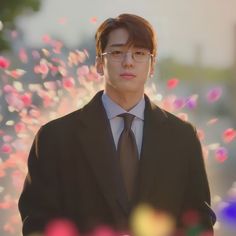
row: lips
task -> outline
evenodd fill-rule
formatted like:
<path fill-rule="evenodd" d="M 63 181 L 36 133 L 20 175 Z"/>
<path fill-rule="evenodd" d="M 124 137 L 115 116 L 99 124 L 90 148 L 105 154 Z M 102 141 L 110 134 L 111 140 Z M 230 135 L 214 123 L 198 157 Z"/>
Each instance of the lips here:
<path fill-rule="evenodd" d="M 136 75 L 132 73 L 128 73 L 126 72 L 119 75 L 123 78 L 123 79 L 130 80 L 136 77 Z"/>

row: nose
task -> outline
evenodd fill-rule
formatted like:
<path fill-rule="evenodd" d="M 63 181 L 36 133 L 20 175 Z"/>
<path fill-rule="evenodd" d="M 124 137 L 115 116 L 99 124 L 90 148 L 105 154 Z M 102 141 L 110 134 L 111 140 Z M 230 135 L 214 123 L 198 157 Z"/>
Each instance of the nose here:
<path fill-rule="evenodd" d="M 128 65 L 128 67 L 133 66 L 134 62 L 133 56 L 132 52 L 126 52 L 126 54 L 125 54 L 122 62 L 123 66 L 127 67 Z"/>

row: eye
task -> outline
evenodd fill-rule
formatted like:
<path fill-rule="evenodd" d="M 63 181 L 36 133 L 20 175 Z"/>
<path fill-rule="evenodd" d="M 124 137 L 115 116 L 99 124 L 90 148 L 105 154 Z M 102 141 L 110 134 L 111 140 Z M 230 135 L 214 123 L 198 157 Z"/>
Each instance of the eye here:
<path fill-rule="evenodd" d="M 136 51 L 133 53 L 137 56 L 145 56 L 147 53 L 148 52 L 142 51 Z"/>
<path fill-rule="evenodd" d="M 111 55 L 116 56 L 122 55 L 124 53 L 122 51 L 118 50 L 113 50 L 115 51 L 111 51 Z"/>

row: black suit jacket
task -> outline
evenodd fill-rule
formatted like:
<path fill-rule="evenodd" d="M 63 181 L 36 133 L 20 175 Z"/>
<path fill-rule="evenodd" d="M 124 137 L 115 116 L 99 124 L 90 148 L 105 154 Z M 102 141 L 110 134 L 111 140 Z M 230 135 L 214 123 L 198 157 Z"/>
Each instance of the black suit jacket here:
<path fill-rule="evenodd" d="M 141 203 L 147 203 L 157 209 L 163 210 L 174 216 L 177 222 L 177 227 L 184 227 L 181 220 L 185 211 L 189 209 L 197 210 L 201 217 L 201 224 L 211 231 L 216 218 L 210 207 L 210 194 L 200 143 L 192 125 L 157 107 L 145 96 L 146 103 L 143 136 L 143 140 L 135 198 L 129 206 L 125 193 L 109 121 L 106 115 L 101 99 L 102 92 L 98 92 L 89 103 L 82 108 L 61 118 L 52 121 L 41 127 L 34 140 L 28 159 L 28 174 L 26 178 L 23 191 L 19 200 L 19 208 L 22 218 L 24 235 L 37 231 L 43 231 L 45 226 L 53 218 L 67 218 L 74 222 L 81 232 L 86 232 L 101 224 L 105 224 L 117 230 L 124 230 L 128 229 L 129 216 L 135 206 Z"/>

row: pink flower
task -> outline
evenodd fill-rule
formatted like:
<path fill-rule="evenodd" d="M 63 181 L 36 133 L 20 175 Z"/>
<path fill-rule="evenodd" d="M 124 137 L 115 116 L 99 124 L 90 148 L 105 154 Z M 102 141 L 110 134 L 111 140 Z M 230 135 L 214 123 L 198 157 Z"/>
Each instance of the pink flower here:
<path fill-rule="evenodd" d="M 40 65 L 36 65 L 34 68 L 34 72 L 37 74 L 42 74 L 46 76 L 47 75 L 49 70 L 48 65 L 44 63 L 40 63 Z"/>
<path fill-rule="evenodd" d="M 35 59 L 39 59 L 40 58 L 40 54 L 37 50 L 33 50 L 32 53 L 33 58 Z"/>
<path fill-rule="evenodd" d="M 6 71 L 6 75 L 7 74 L 13 78 L 16 79 L 18 79 L 26 73 L 27 72 L 21 69 L 17 69 L 10 71 Z"/>
<path fill-rule="evenodd" d="M 25 50 L 26 49 L 21 48 L 19 51 L 19 56 L 20 60 L 24 63 L 27 63 L 28 61 L 28 56 Z"/>
<path fill-rule="evenodd" d="M 25 93 L 25 94 L 21 96 L 21 99 L 24 105 L 25 107 L 26 105 L 26 107 L 31 105 L 32 103 L 31 94 L 27 93 Z"/>
<path fill-rule="evenodd" d="M 222 89 L 219 87 L 217 87 L 212 89 L 208 92 L 207 97 L 208 102 L 212 103 L 215 102 L 221 97 L 222 93 Z"/>
<path fill-rule="evenodd" d="M 218 162 L 221 163 L 225 162 L 228 158 L 228 153 L 227 149 L 223 147 L 219 147 L 215 152 L 215 157 Z"/>
<path fill-rule="evenodd" d="M 207 123 L 208 125 L 212 125 L 217 123 L 218 122 L 218 118 L 214 118 L 210 119 Z"/>
<path fill-rule="evenodd" d="M 54 81 L 48 81 L 44 82 L 45 89 L 46 88 L 49 90 L 56 90 L 57 88 L 57 83 Z"/>
<path fill-rule="evenodd" d="M 10 65 L 10 61 L 4 57 L 0 56 L 0 69 L 7 69 Z"/>
<path fill-rule="evenodd" d="M 13 140 L 13 137 L 9 135 L 4 135 L 3 138 L 4 143 L 5 142 L 9 142 Z"/>
<path fill-rule="evenodd" d="M 61 53 L 61 48 L 63 47 L 63 43 L 59 41 L 53 41 L 52 45 L 53 47 L 53 51 L 54 53 L 59 54 Z"/>
<path fill-rule="evenodd" d="M 90 17 L 90 22 L 95 24 L 96 22 L 97 24 L 97 17 L 92 17 L 91 19 Z"/>
<path fill-rule="evenodd" d="M 49 35 L 45 35 L 42 37 L 42 41 L 47 44 L 49 44 L 52 40 L 50 36 Z"/>
<path fill-rule="evenodd" d="M 58 67 L 56 66 L 50 65 L 49 67 L 52 75 L 55 76 L 58 71 Z"/>
<path fill-rule="evenodd" d="M 178 85 L 179 81 L 177 78 L 175 78 L 168 80 L 167 85 L 167 86 L 169 89 L 173 89 Z"/>
<path fill-rule="evenodd" d="M 11 153 L 12 151 L 12 147 L 8 144 L 3 144 L 1 148 L 1 152 L 6 153 Z"/>
<path fill-rule="evenodd" d="M 24 107 L 24 103 L 21 98 L 19 94 L 17 93 L 8 93 L 5 97 L 6 100 L 9 105 L 18 111 L 22 110 Z"/>
<path fill-rule="evenodd" d="M 18 91 L 12 86 L 7 84 L 7 86 L 6 84 L 3 88 L 3 91 L 7 93 L 13 93 Z"/>
<path fill-rule="evenodd" d="M 234 140 L 236 136 L 236 130 L 235 130 L 231 128 L 230 128 L 226 130 L 225 130 L 223 134 L 223 138 L 224 142 L 228 143 Z"/>
<path fill-rule="evenodd" d="M 89 73 L 89 69 L 88 66 L 84 65 L 80 67 L 77 69 L 77 75 L 82 77 L 83 76 L 87 75 Z"/>
<path fill-rule="evenodd" d="M 2 130 L 0 130 L 0 136 L 4 135 L 6 133 Z"/>
<path fill-rule="evenodd" d="M 176 98 L 173 103 L 175 109 L 180 109 L 184 107 L 185 106 L 185 102 L 184 99 L 180 98 Z"/>
<path fill-rule="evenodd" d="M 18 133 L 24 131 L 26 128 L 25 124 L 21 122 L 18 123 L 14 125 L 16 126 L 14 127 L 17 134 Z"/>
<path fill-rule="evenodd" d="M 58 219 L 50 222 L 49 223 L 46 228 L 45 235 L 46 236 L 77 236 L 78 234 L 76 227 L 73 223 L 68 220 L 64 219 Z"/>
<path fill-rule="evenodd" d="M 70 89 L 74 87 L 75 83 L 75 82 L 73 77 L 68 77 L 70 78 L 64 78 L 63 81 L 63 87 L 66 89 Z"/>

